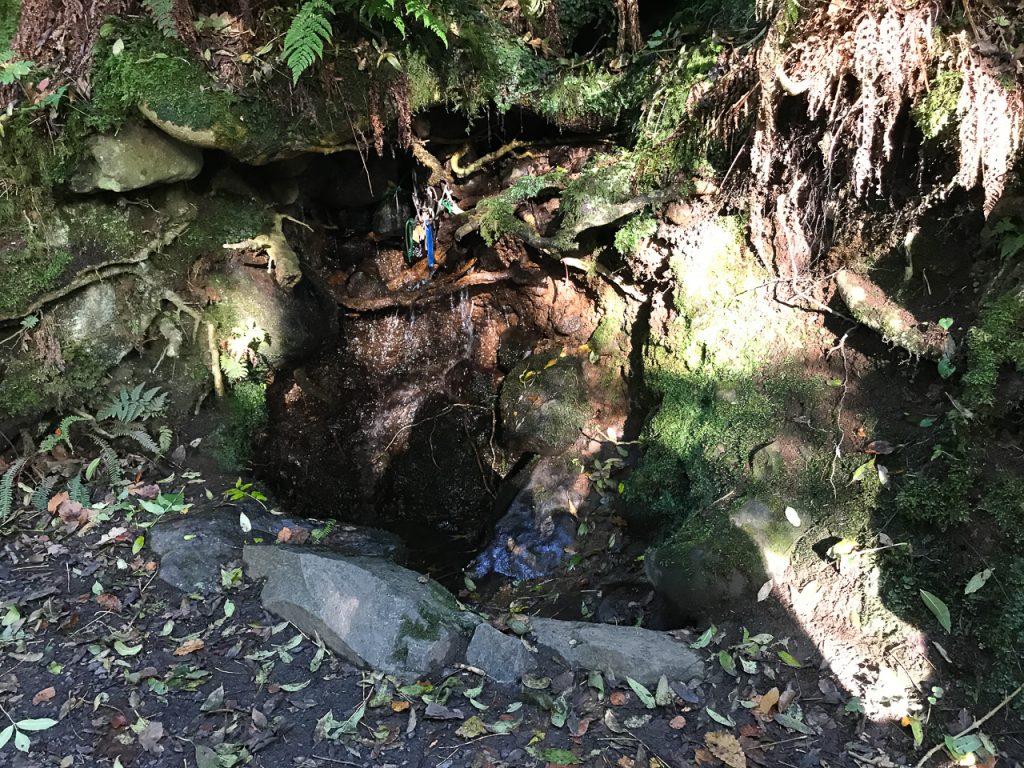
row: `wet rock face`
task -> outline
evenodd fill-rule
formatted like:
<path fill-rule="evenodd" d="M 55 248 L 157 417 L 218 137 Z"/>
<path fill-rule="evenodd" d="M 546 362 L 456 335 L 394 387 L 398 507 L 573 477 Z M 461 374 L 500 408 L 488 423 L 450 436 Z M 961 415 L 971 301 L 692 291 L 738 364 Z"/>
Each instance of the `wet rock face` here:
<path fill-rule="evenodd" d="M 506 447 L 517 452 L 556 456 L 567 450 L 577 439 L 591 412 L 580 358 L 573 356 L 560 357 L 558 353 L 546 354 L 531 355 L 515 367 L 505 379 L 500 396 L 501 428 L 502 440 Z"/>
<path fill-rule="evenodd" d="M 115 134 L 102 134 L 87 141 L 87 155 L 71 183 L 72 190 L 81 193 L 103 190 L 117 192 L 129 191 L 157 184 L 164 184 L 193 179 L 199 174 L 203 165 L 202 152 L 195 147 L 184 144 L 154 128 L 135 123 L 127 123 Z"/>

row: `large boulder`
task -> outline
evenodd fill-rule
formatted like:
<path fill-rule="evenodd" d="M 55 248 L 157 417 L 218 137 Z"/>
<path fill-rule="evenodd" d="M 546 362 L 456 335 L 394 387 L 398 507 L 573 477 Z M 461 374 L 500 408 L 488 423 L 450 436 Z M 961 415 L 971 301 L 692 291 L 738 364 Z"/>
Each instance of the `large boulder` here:
<path fill-rule="evenodd" d="M 315 552 L 287 546 L 246 545 L 242 554 L 250 578 L 267 578 L 261 596 L 264 608 L 310 634 L 317 632 L 329 648 L 359 667 L 375 669 L 407 680 L 432 674 L 460 657 L 477 619 L 460 609 L 454 598 L 438 584 L 386 560 Z"/>
<path fill-rule="evenodd" d="M 256 541 L 275 541 L 286 527 L 288 538 L 308 539 L 311 531 L 323 525 L 316 521 L 273 514 L 251 502 L 240 509 L 233 507 L 207 507 L 188 514 L 165 518 L 151 528 L 149 538 L 150 547 L 160 558 L 159 579 L 185 592 L 208 592 L 220 585 L 220 570 L 225 564 L 240 560 L 244 544 Z M 319 544 L 321 548 L 340 554 L 402 559 L 404 546 L 396 536 L 376 529 L 340 525 L 334 527 Z M 242 530 L 239 511 L 244 512 L 252 529 L 247 532 Z"/>
<path fill-rule="evenodd" d="M 583 361 L 577 356 L 561 356 L 557 353 L 539 353 L 531 356 L 521 362 L 508 375 L 503 383 L 500 398 L 502 441 L 512 451 L 553 456 L 561 454 L 575 442 L 591 414 L 583 371 Z"/>
<path fill-rule="evenodd" d="M 164 184 L 193 179 L 199 174 L 203 166 L 202 152 L 197 148 L 183 143 L 152 127 L 130 122 L 121 127 L 117 133 L 96 135 L 87 141 L 85 156 L 70 185 L 74 192 L 85 193 L 100 190 L 123 192 L 157 184 Z"/>
<path fill-rule="evenodd" d="M 700 656 L 683 643 L 675 640 L 666 634 L 641 628 L 535 618 L 530 622 L 538 645 L 548 648 L 575 668 L 601 672 L 621 680 L 627 676 L 646 686 L 653 687 L 664 674 L 670 681 L 686 682 L 703 674 L 704 666 Z"/>

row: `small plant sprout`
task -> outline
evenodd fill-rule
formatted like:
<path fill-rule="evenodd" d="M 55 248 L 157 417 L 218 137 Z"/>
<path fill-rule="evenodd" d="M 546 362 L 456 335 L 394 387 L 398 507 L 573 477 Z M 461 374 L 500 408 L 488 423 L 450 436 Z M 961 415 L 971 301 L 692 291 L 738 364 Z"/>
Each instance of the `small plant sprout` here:
<path fill-rule="evenodd" d="M 267 496 L 257 489 L 253 488 L 253 483 L 243 483 L 239 477 L 234 486 L 225 490 L 223 494 L 229 501 L 236 502 L 240 502 L 247 499 L 252 500 L 258 503 L 266 510 L 266 506 Z"/>

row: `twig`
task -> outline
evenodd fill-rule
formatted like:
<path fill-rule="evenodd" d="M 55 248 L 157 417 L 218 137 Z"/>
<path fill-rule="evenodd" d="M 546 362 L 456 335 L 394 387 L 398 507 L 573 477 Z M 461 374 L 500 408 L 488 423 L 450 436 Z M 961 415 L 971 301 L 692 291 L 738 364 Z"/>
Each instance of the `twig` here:
<path fill-rule="evenodd" d="M 1007 696 L 994 708 L 981 718 L 975 721 L 965 729 L 952 738 L 958 739 L 968 734 L 977 729 L 1012 701 L 1024 688 L 1024 684 L 1023 683 Z M 943 742 L 932 747 L 919 761 L 914 768 L 922 768 L 932 756 L 941 750 L 946 744 Z"/>
<path fill-rule="evenodd" d="M 338 304 L 351 310 L 363 312 L 374 311 L 396 307 L 409 307 L 431 302 L 470 287 L 495 284 L 503 281 L 515 279 L 517 275 L 511 269 L 497 272 L 477 272 L 466 275 L 454 281 L 433 284 L 420 291 L 395 294 L 389 296 L 369 298 L 358 298 L 335 294 L 335 298 Z"/>
<path fill-rule="evenodd" d="M 829 354 L 837 349 L 842 353 L 844 372 L 842 391 L 836 412 L 836 425 L 838 432 L 838 439 L 834 444 L 834 448 L 829 477 L 829 482 L 833 492 L 834 498 L 837 498 L 837 488 L 834 481 L 835 474 L 838 462 L 842 454 L 842 446 L 845 439 L 845 432 L 842 427 L 841 420 L 843 408 L 848 391 L 849 371 L 845 348 L 845 343 L 852 329 L 848 329 L 844 334 L 837 345 L 830 350 Z"/>

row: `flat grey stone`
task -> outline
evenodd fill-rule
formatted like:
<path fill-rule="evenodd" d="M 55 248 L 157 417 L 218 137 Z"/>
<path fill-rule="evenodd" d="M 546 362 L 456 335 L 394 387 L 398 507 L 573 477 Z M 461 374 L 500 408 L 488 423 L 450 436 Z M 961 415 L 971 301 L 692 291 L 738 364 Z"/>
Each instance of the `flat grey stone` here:
<path fill-rule="evenodd" d="M 528 651 L 519 638 L 505 634 L 486 623 L 480 623 L 476 628 L 466 653 L 466 663 L 482 670 L 497 683 L 510 683 L 518 681 L 524 674 L 536 668 L 537 662 L 533 654 Z"/>
<path fill-rule="evenodd" d="M 254 503 L 246 503 L 240 507 L 206 507 L 187 514 L 165 518 L 151 528 L 148 538 L 150 547 L 160 558 L 159 579 L 184 592 L 209 592 L 220 586 L 220 571 L 223 565 L 241 558 L 243 545 L 256 539 L 273 542 L 283 527 L 313 529 L 320 526 L 321 522 L 281 515 L 273 515 Z M 392 534 L 374 529 L 339 525 L 321 543 L 321 547 L 333 552 L 401 560 L 404 545 Z M 252 530 L 247 534 L 241 530 L 239 515 L 243 510 L 251 522 Z"/>
<path fill-rule="evenodd" d="M 538 644 L 550 649 L 575 668 L 601 672 L 620 679 L 630 677 L 646 686 L 655 686 L 662 674 L 672 681 L 686 681 L 703 675 L 704 665 L 698 654 L 684 644 L 663 633 L 641 628 L 537 618 L 532 618 L 531 623 Z"/>
<path fill-rule="evenodd" d="M 459 659 L 477 619 L 460 609 L 453 596 L 434 581 L 421 582 L 419 574 L 382 559 L 341 555 L 278 545 L 245 545 L 242 555 L 250 578 L 267 578 L 260 598 L 266 609 L 310 634 L 317 632 L 329 648 L 359 667 L 375 669 L 405 679 L 426 676 Z"/>

